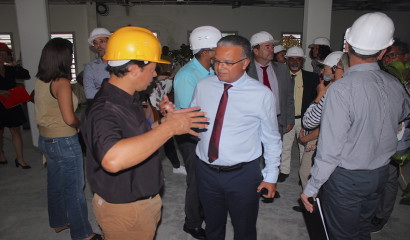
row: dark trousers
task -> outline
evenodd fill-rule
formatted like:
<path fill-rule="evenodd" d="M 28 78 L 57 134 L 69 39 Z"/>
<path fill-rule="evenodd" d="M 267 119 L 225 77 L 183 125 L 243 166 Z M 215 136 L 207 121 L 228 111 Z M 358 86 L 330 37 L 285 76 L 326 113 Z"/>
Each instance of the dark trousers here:
<path fill-rule="evenodd" d="M 388 166 L 384 166 L 374 170 L 348 170 L 337 167 L 328 180 L 322 187 L 319 197 L 321 201 L 328 232 L 330 240 L 370 240 L 371 220 L 374 215 L 376 209 L 382 192 L 388 177 Z"/>
<path fill-rule="evenodd" d="M 382 194 L 381 197 L 375 216 L 381 219 L 383 219 L 387 220 L 390 216 L 394 208 L 394 206 L 398 190 L 398 185 L 399 169 L 398 165 L 394 162 L 389 163 L 389 176 Z"/>
<path fill-rule="evenodd" d="M 170 161 L 174 169 L 175 168 L 179 168 L 180 166 L 180 162 L 178 158 L 178 157 L 174 143 L 174 139 L 172 138 L 170 138 L 164 145 L 164 150 L 165 154 Z"/>
<path fill-rule="evenodd" d="M 198 159 L 198 162 L 196 166 L 197 172 L 198 189 L 200 198 L 204 209 L 206 228 L 205 228 L 207 239 L 218 240 L 224 240 L 226 231 L 227 215 L 229 211 L 234 230 L 234 240 L 255 240 L 257 237 L 256 226 L 259 204 L 259 195 L 256 190 L 261 181 L 261 172 L 258 159 L 253 161 L 236 170 L 228 172 L 218 172 L 209 168 L 204 162 Z"/>
<path fill-rule="evenodd" d="M 180 166 L 180 161 L 179 161 L 177 153 L 174 142 L 174 138 L 172 136 L 164 145 L 164 151 L 166 156 L 170 161 L 173 166 L 173 168 L 179 168 Z M 160 118 L 161 118 L 164 116 L 160 113 L 161 112 L 157 110 L 158 113 Z"/>
<path fill-rule="evenodd" d="M 198 194 L 195 170 L 195 165 L 198 160 L 195 151 L 198 139 L 190 135 L 186 134 L 184 135 L 175 136 L 180 151 L 183 159 L 187 174 L 186 178 L 187 190 L 186 188 L 185 209 L 185 223 L 188 228 L 194 228 L 201 227 L 203 221 L 202 208 L 200 203 Z"/>

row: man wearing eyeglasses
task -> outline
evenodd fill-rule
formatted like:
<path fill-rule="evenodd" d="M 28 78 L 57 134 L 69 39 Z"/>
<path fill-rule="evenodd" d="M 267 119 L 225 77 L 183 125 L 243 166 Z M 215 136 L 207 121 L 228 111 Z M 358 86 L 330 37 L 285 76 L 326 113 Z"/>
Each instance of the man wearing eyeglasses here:
<path fill-rule="evenodd" d="M 88 41 L 91 46 L 93 46 L 98 55 L 98 58 L 90 62 L 86 65 L 84 70 L 83 77 L 84 92 L 87 99 L 94 99 L 95 95 L 101 87 L 103 80 L 110 77 L 109 73 L 106 69 L 108 61 L 101 59 L 105 54 L 108 39 L 111 34 L 107 29 L 103 28 L 95 28 L 90 34 Z"/>
<path fill-rule="evenodd" d="M 281 64 L 273 61 L 274 51 L 274 40 L 272 35 L 265 31 L 261 31 L 253 35 L 250 40 L 253 54 L 253 58 L 249 64 L 248 75 L 262 83 L 271 89 L 276 99 L 276 105 L 279 127 L 279 131 L 282 136 L 293 128 L 295 122 L 294 91 L 291 82 L 289 69 L 285 64 Z M 278 182 L 283 182 L 289 174 L 289 172 L 280 172 Z"/>
<path fill-rule="evenodd" d="M 212 60 L 216 75 L 199 81 L 195 89 L 190 106 L 200 106 L 210 119 L 207 131 L 202 131 L 196 150 L 199 160 L 196 166 L 196 170 L 199 196 L 204 210 L 207 239 L 218 240 L 225 240 L 227 215 L 229 211 L 234 230 L 234 239 L 257 239 L 256 225 L 260 194 L 267 198 L 273 198 L 275 194 L 281 150 L 281 142 L 276 115 L 276 100 L 272 91 L 246 74 L 246 69 L 250 62 L 251 49 L 249 41 L 243 37 L 235 35 L 230 35 L 219 40 L 215 55 Z M 259 164 L 259 159 L 262 154 L 262 144 L 264 144 L 264 150 L 265 168 L 261 171 Z"/>
<path fill-rule="evenodd" d="M 302 129 L 301 119 L 304 113 L 316 96 L 316 87 L 319 83 L 319 76 L 315 73 L 303 70 L 302 68 L 306 58 L 303 49 L 297 46 L 295 46 L 288 49 L 285 56 L 287 65 L 289 67 L 291 74 L 291 81 L 294 91 L 295 119 L 295 125 L 290 131 L 284 134 L 283 139 L 282 159 L 281 161 L 280 170 L 281 174 L 287 177 L 290 173 L 291 153 L 294 140 L 299 138 L 299 134 Z M 311 164 L 311 159 L 313 151 L 305 156 L 303 163 L 302 158 L 305 149 L 303 144 L 298 142 L 299 154 L 299 158 L 301 163 L 301 167 L 299 172 L 302 185 L 303 187 L 308 180 Z M 312 143 L 314 146 L 316 137 L 314 136 Z M 284 180 L 285 179 L 280 179 L 277 181 Z"/>
<path fill-rule="evenodd" d="M 389 65 L 391 62 L 396 61 L 403 62 L 401 63 L 406 64 L 409 60 L 410 55 L 409 52 L 409 48 L 408 44 L 396 39 L 392 46 L 388 48 L 387 52 L 382 59 L 383 65 Z"/>
<path fill-rule="evenodd" d="M 174 79 L 174 92 L 176 109 L 188 108 L 196 85 L 199 80 L 214 75 L 214 72 L 211 67 L 211 58 L 214 57 L 216 45 L 218 41 L 222 36 L 221 32 L 217 28 L 210 26 L 202 26 L 193 30 L 190 36 L 190 47 L 194 54 L 192 60 L 179 70 Z M 185 223 L 183 227 L 184 231 L 190 234 L 197 239 L 205 239 L 205 233 L 202 227 L 203 220 L 202 209 L 198 196 L 195 172 L 195 164 L 197 160 L 195 150 L 198 139 L 186 133 L 175 138 L 182 155 L 187 174 L 186 180 L 187 184 L 185 203 Z"/>
<path fill-rule="evenodd" d="M 389 164 L 389 176 L 383 191 L 381 195 L 381 199 L 378 205 L 377 209 L 371 222 L 372 226 L 372 232 L 377 232 L 383 229 L 389 218 L 394 208 L 396 198 L 399 184 L 398 180 L 399 174 L 399 167 L 397 163 L 392 159 Z M 398 61 L 406 64 L 409 59 L 409 45 L 397 39 L 395 39 L 393 45 L 388 48 L 385 54 L 382 59 L 383 65 L 386 66 L 395 61 Z M 403 129 L 402 137 L 399 141 L 397 152 L 399 155 L 403 155 L 410 146 L 410 137 L 409 120 L 405 120 L 402 125 Z"/>

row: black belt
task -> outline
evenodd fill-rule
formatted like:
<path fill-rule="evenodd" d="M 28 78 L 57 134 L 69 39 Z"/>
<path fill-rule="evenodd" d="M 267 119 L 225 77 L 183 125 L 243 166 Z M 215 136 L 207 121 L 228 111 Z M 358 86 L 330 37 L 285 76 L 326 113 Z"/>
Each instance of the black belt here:
<path fill-rule="evenodd" d="M 301 117 L 301 115 L 297 116 L 295 116 L 295 119 L 300 119 Z"/>
<path fill-rule="evenodd" d="M 230 166 L 225 166 L 215 165 L 209 164 L 204 161 L 200 160 L 203 163 L 207 166 L 212 170 L 218 172 L 228 172 L 240 169 L 244 166 L 256 160 L 256 159 L 249 162 L 244 162 Z"/>
<path fill-rule="evenodd" d="M 139 198 L 138 198 L 134 201 L 140 201 L 154 198 L 157 194 L 158 195 L 158 193 L 156 194 L 150 195 L 151 196 L 146 196 Z"/>

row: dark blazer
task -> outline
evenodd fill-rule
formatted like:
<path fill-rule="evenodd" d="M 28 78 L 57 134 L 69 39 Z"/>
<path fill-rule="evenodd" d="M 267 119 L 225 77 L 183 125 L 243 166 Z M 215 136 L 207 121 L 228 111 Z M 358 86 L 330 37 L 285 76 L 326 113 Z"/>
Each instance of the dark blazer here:
<path fill-rule="evenodd" d="M 288 124 L 295 125 L 295 119 L 294 117 L 295 113 L 294 108 L 295 110 L 294 103 L 294 88 L 292 85 L 291 81 L 289 68 L 285 64 L 272 61 L 272 66 L 276 75 L 278 82 L 278 86 L 280 106 L 280 114 L 278 117 L 279 131 L 282 135 L 286 132 L 286 128 Z M 256 70 L 255 60 L 252 58 L 247 70 L 247 74 L 254 79 L 258 80 L 258 76 Z M 258 81 L 262 82 L 261 80 Z"/>
<path fill-rule="evenodd" d="M 303 93 L 302 102 L 301 115 L 302 117 L 313 100 L 316 98 L 317 94 L 316 88 L 319 83 L 319 77 L 320 76 L 315 73 L 308 71 L 306 71 L 302 69 L 303 87 Z"/>

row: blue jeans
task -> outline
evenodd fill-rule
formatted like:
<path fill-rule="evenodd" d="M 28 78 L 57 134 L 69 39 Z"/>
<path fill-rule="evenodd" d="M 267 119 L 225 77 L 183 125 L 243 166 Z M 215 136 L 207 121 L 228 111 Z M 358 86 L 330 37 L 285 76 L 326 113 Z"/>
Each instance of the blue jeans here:
<path fill-rule="evenodd" d="M 84 185 L 83 158 L 82 153 L 77 134 L 72 136 L 56 138 L 47 138 L 40 135 L 38 144 L 40 150 L 45 156 L 47 160 L 47 187 L 48 207 L 49 221 L 50 227 L 55 228 L 61 227 L 70 224 L 71 239 L 79 239 L 86 238 L 92 235 L 93 231 L 88 220 L 88 214 L 86 201 L 83 189 Z"/>

